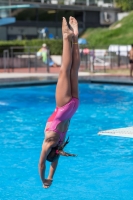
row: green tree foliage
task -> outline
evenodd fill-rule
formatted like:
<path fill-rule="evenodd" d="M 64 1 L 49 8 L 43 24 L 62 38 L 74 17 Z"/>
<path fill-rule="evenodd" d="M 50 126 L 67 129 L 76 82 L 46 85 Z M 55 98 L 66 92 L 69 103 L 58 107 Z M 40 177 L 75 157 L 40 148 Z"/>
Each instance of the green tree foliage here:
<path fill-rule="evenodd" d="M 126 11 L 133 10 L 133 0 L 115 0 L 117 6 L 119 7 L 124 11 Z"/>

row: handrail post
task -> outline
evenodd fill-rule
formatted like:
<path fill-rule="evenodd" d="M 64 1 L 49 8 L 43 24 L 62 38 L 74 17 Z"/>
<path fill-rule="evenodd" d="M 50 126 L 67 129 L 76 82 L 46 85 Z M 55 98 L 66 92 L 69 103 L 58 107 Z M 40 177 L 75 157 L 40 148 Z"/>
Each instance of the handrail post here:
<path fill-rule="evenodd" d="M 8 68 L 7 63 L 7 58 L 9 61 L 9 50 L 4 50 L 3 53 L 3 60 L 4 70 L 6 73 L 7 66 Z"/>
<path fill-rule="evenodd" d="M 28 48 L 28 70 L 30 73 L 30 48 Z"/>
<path fill-rule="evenodd" d="M 12 69 L 12 73 L 14 70 L 14 64 L 13 59 L 14 61 L 13 52 L 13 47 L 10 47 L 11 55 L 11 61 Z"/>

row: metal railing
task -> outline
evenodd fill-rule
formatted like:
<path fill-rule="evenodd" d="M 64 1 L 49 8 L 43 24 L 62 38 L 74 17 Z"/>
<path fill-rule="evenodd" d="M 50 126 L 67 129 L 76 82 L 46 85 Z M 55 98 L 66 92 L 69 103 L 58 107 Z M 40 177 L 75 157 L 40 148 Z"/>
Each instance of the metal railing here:
<path fill-rule="evenodd" d="M 110 69 L 123 68 L 128 68 L 129 66 L 129 62 L 128 51 L 120 51 L 116 52 L 110 51 L 106 49 L 91 49 L 88 51 L 86 51 L 87 48 L 83 49 L 80 49 L 81 59 L 81 66 L 84 66 L 84 70 L 85 69 L 91 72 L 103 71 L 106 72 L 106 70 Z"/>
<path fill-rule="evenodd" d="M 0 53 L 0 69 L 4 71 L 5 72 L 13 72 L 17 69 L 27 69 L 28 72 L 32 72 L 34 68 L 34 72 L 38 72 L 41 69 L 43 69 L 43 72 L 47 72 L 50 73 L 52 68 L 50 67 L 48 63 L 45 64 L 42 59 L 42 58 L 37 56 L 37 52 L 41 48 L 36 46 L 34 47 L 24 47 L 26 48 L 20 47 L 10 47 L 9 49 L 5 49 L 1 50 L 0 48 L 1 55 Z M 82 47 L 84 46 L 80 47 L 81 64 L 80 69 L 81 71 L 96 72 L 100 71 L 101 73 L 102 71 L 106 72 L 106 70 L 111 69 L 124 68 L 128 68 L 129 64 L 128 51 L 118 51 L 116 52 L 110 51 L 106 49 L 90 49 L 87 47 Z M 53 56 L 58 58 L 56 59 L 59 60 L 58 66 L 62 65 L 61 64 L 61 55 L 57 56 Z M 49 51 L 48 52 L 47 57 L 50 58 Z"/>
<path fill-rule="evenodd" d="M 46 71 L 49 72 L 49 68 L 47 64 L 44 64 L 42 60 L 37 56 L 37 52 L 39 49 L 39 47 L 35 47 L 37 46 L 33 47 L 24 47 L 26 48 L 20 47 L 10 47 L 9 49 L 5 49 L 4 48 L 3 53 L 0 54 L 0 69 L 3 69 L 5 73 L 6 72 L 12 71 L 12 72 L 16 69 L 20 69 L 24 68 L 28 69 L 29 73 L 34 67 L 36 73 L 39 67 L 45 68 Z"/>

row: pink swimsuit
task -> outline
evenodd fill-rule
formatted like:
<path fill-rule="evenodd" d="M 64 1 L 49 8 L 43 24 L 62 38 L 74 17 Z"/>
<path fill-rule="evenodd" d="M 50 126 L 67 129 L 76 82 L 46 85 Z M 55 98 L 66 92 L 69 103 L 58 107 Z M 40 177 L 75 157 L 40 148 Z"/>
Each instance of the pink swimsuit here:
<path fill-rule="evenodd" d="M 60 134 L 60 142 L 64 141 L 63 140 L 63 135 L 67 132 L 60 132 L 57 128 L 57 127 L 59 123 L 64 121 L 66 120 L 70 120 L 72 116 L 73 116 L 77 109 L 79 104 L 79 100 L 78 99 L 73 97 L 67 104 L 61 107 L 56 107 L 55 111 L 53 113 L 49 118 L 46 125 L 45 130 L 46 131 L 51 131 L 49 130 L 55 131 L 55 132 Z"/>

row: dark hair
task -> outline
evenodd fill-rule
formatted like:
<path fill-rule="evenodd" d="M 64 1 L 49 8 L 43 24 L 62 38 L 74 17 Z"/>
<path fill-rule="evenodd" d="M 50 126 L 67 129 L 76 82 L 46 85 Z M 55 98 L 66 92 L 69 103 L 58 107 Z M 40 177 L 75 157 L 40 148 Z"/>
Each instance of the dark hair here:
<path fill-rule="evenodd" d="M 63 151 L 63 149 L 69 142 L 69 136 L 66 141 L 61 145 L 59 146 L 58 144 L 57 146 L 52 148 L 46 159 L 47 161 L 52 162 L 56 161 L 59 157 L 60 155 L 64 156 L 68 156 L 66 157 L 70 156 L 74 157 L 78 155 L 68 153 Z"/>
<path fill-rule="evenodd" d="M 130 45 L 133 47 L 133 44 Z"/>

